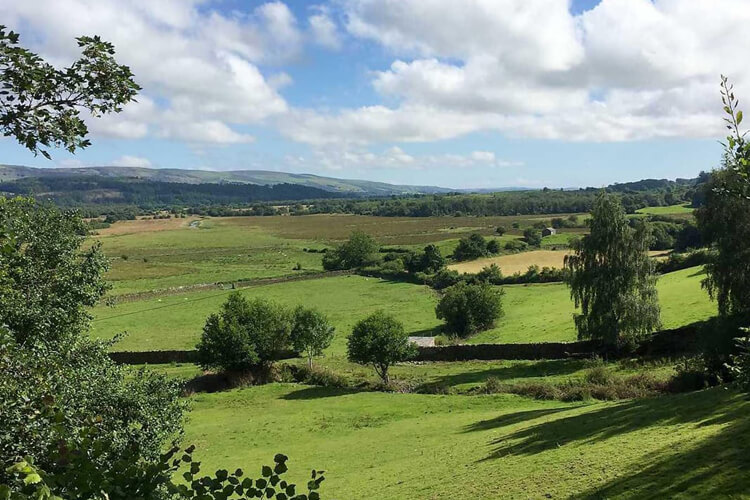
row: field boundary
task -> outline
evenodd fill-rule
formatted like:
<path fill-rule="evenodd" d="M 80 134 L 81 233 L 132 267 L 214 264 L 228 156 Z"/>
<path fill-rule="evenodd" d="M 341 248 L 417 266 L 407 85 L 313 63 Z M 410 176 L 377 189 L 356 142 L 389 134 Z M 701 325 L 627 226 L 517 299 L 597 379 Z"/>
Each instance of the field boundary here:
<path fill-rule="evenodd" d="M 418 347 L 418 355 L 410 361 L 441 361 L 446 362 L 476 360 L 532 360 L 578 358 L 599 355 L 610 357 L 617 357 L 616 353 L 609 352 L 590 340 L 565 343 L 561 342 L 514 344 L 464 344 L 449 346 Z M 696 323 L 675 329 L 656 332 L 643 341 L 634 353 L 641 356 L 665 356 L 693 352 L 698 349 L 701 323 Z M 123 351 L 110 353 L 110 358 L 120 364 L 150 364 L 193 363 L 197 361 L 197 350 L 169 350 L 167 351 Z M 294 351 L 286 351 L 278 359 L 289 359 L 299 356 Z"/>
<path fill-rule="evenodd" d="M 353 270 L 345 270 L 341 271 L 333 271 L 313 272 L 301 274 L 266 278 L 248 279 L 229 282 L 222 282 L 206 283 L 139 292 L 129 293 L 111 296 L 110 299 L 116 303 L 121 303 L 134 302 L 151 298 L 159 297 L 197 291 L 217 289 L 222 290 L 248 288 L 273 284 L 289 282 L 311 280 L 348 274 L 353 274 Z"/>

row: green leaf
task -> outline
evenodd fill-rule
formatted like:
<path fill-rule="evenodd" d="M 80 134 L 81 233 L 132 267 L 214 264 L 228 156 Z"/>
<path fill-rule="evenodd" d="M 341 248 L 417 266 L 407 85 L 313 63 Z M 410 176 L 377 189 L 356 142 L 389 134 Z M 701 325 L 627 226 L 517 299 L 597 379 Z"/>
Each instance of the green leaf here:
<path fill-rule="evenodd" d="M 743 117 L 743 113 L 742 111 L 738 111 L 736 117 L 736 121 L 738 125 L 742 122 Z"/>
<path fill-rule="evenodd" d="M 36 473 L 31 473 L 26 476 L 23 481 L 25 485 L 36 484 L 42 481 L 42 479 L 40 475 Z"/>

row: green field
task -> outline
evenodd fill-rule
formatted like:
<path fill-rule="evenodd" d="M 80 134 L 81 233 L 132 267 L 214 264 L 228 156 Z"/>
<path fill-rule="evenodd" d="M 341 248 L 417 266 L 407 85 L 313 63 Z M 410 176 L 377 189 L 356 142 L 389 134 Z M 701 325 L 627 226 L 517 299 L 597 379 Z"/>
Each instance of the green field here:
<path fill-rule="evenodd" d="M 260 466 L 280 451 L 290 456 L 290 479 L 302 482 L 311 468 L 326 469 L 327 479 L 322 486 L 326 498 L 692 498 L 745 497 L 750 486 L 747 473 L 750 463 L 747 414 L 750 404 L 745 398 L 722 388 L 674 396 L 610 403 L 580 403 L 542 402 L 511 395 L 477 396 L 439 396 L 348 391 L 287 384 L 270 385 L 192 397 L 193 406 L 184 441 L 198 445 L 197 457 L 207 469 Z"/>
<path fill-rule="evenodd" d="M 639 214 L 654 215 L 665 215 L 688 214 L 692 214 L 694 210 L 689 204 L 679 204 L 677 205 L 666 206 L 650 207 L 646 207 L 638 210 L 635 212 Z"/>
<path fill-rule="evenodd" d="M 120 221 L 99 232 L 92 238 L 101 242 L 105 253 L 111 259 L 111 269 L 107 277 L 113 284 L 113 295 L 165 289 L 200 284 L 285 276 L 321 270 L 321 254 L 305 252 L 304 248 L 320 250 L 344 239 L 355 229 L 364 231 L 376 238 L 382 246 L 401 246 L 418 249 L 429 243 L 437 244 L 445 256 L 451 254 L 460 238 L 475 232 L 490 236 L 496 235 L 495 230 L 500 224 L 510 228 L 514 221 L 525 227 L 532 224 L 540 217 L 525 216 L 503 217 L 441 217 L 409 218 L 391 217 L 312 215 L 313 216 L 234 217 Z M 563 233 L 544 239 L 544 246 L 564 245 L 573 233 Z M 518 229 L 498 238 L 501 244 L 520 237 L 522 230 Z M 293 269 L 299 263 L 301 270 Z"/>
<path fill-rule="evenodd" d="M 328 354 L 344 355 L 345 339 L 355 322 L 379 308 L 388 310 L 404 323 L 408 332 L 415 335 L 437 335 L 440 323 L 435 316 L 436 293 L 425 286 L 353 275 L 253 287 L 241 290 L 242 294 L 272 299 L 291 306 L 302 304 L 317 308 L 329 315 L 338 332 Z M 192 349 L 199 338 L 206 317 L 217 310 L 231 291 L 219 289 L 178 294 L 132 302 L 125 302 L 112 307 L 101 305 L 94 310 L 93 336 L 108 338 L 127 330 L 128 336 L 114 349 L 140 351 L 147 350 Z M 520 343 L 576 340 L 572 317 L 574 308 L 567 289 L 562 283 L 505 286 L 504 308 L 505 316 L 498 321 L 496 328 L 481 333 L 468 340 L 472 343 Z M 673 328 L 715 315 L 715 306 L 700 286 L 702 276 L 696 267 L 662 276 L 658 283 L 664 328 Z"/>

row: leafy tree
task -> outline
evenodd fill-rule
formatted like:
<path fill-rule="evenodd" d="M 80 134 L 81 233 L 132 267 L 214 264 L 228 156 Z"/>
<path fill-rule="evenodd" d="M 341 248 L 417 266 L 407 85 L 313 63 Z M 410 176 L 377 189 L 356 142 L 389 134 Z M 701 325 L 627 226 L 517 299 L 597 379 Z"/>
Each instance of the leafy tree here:
<path fill-rule="evenodd" d="M 460 239 L 458 244 L 453 254 L 453 258 L 458 261 L 470 260 L 482 257 L 488 255 L 487 242 L 481 234 L 477 233 L 472 233 L 469 237 Z"/>
<path fill-rule="evenodd" d="M 491 254 L 496 254 L 500 252 L 500 245 L 497 239 L 492 239 L 487 242 L 487 252 Z"/>
<path fill-rule="evenodd" d="M 575 254 L 565 257 L 566 280 L 576 305 L 582 312 L 574 317 L 579 338 L 597 340 L 610 345 L 620 345 L 631 342 L 660 327 L 660 311 L 658 302 L 654 264 L 647 253 L 650 238 L 646 224 L 639 224 L 636 229 L 629 226 L 623 207 L 614 196 L 600 192 L 592 212 L 591 233 L 572 244 Z"/>
<path fill-rule="evenodd" d="M 325 254 L 323 258 L 323 267 L 327 270 L 341 270 L 358 268 L 370 265 L 377 261 L 378 244 L 372 237 L 361 231 L 353 231 L 348 240 Z"/>
<path fill-rule="evenodd" d="M 497 264 L 493 263 L 488 266 L 486 266 L 479 271 L 476 276 L 478 280 L 487 282 L 493 284 L 499 283 L 502 281 L 503 277 L 500 267 Z"/>
<path fill-rule="evenodd" d="M 307 355 L 308 359 L 308 366 L 312 368 L 313 357 L 322 355 L 323 351 L 330 346 L 334 336 L 335 328 L 331 326 L 326 316 L 322 313 L 316 310 L 299 306 L 294 310 L 293 327 L 291 333 L 291 339 L 294 349 Z"/>
<path fill-rule="evenodd" d="M 418 253 L 407 254 L 405 261 L 405 265 L 408 271 L 413 273 L 420 272 L 431 274 L 435 273 L 444 267 L 445 267 L 445 259 L 441 254 L 440 250 L 434 243 L 426 246 L 422 252 Z"/>
<path fill-rule="evenodd" d="M 96 304 L 108 288 L 102 276 L 108 265 L 98 243 L 84 248 L 87 229 L 85 224 L 75 212 L 61 212 L 52 206 L 40 205 L 30 199 L 12 199 L 0 198 L 0 240 L 6 251 L 0 254 L 0 323 L 5 324 L 20 343 L 49 342 L 75 338 L 88 327 L 90 319 L 89 308 Z"/>
<path fill-rule="evenodd" d="M 113 45 L 96 37 L 78 37 L 77 41 L 82 53 L 81 57 L 70 66 L 63 69 L 56 69 L 37 55 L 19 45 L 19 35 L 0 25 L 0 102 L 0 129 L 5 136 L 13 136 L 22 145 L 36 154 L 41 153 L 48 159 L 51 155 L 43 148 L 62 147 L 71 152 L 90 146 L 90 141 L 85 138 L 88 132 L 87 127 L 80 114 L 83 108 L 96 117 L 113 112 L 120 112 L 124 105 L 134 100 L 140 88 L 135 82 L 129 68 L 115 62 Z"/>
<path fill-rule="evenodd" d="M 218 314 L 212 314 L 207 318 L 201 339 L 197 347 L 199 359 L 202 367 L 206 369 L 215 369 L 233 372 L 245 372 L 257 367 L 267 367 L 276 360 L 281 352 L 289 347 L 293 323 L 293 316 L 287 309 L 273 302 L 260 298 L 248 299 L 238 292 L 232 292 Z"/>
<path fill-rule="evenodd" d="M 503 234 L 507 233 L 507 229 L 505 226 L 501 225 L 496 228 L 496 233 L 500 236 L 505 235 Z"/>
<path fill-rule="evenodd" d="M 717 300 L 719 313 L 723 316 L 750 313 L 750 191 L 747 174 L 750 157 L 750 147 L 739 128 L 743 115 L 737 108 L 737 102 L 725 77 L 722 77 L 722 98 L 729 117 L 725 119 L 731 134 L 727 138 L 722 168 L 712 172 L 707 183 L 703 187 L 703 206 L 696 211 L 696 218 L 704 241 L 715 249 L 705 267 L 708 276 L 703 283 L 713 298 Z"/>
<path fill-rule="evenodd" d="M 445 321 L 445 327 L 447 331 L 453 334 L 465 337 L 477 332 L 491 328 L 503 313 L 502 306 L 502 298 L 503 292 L 485 282 L 474 284 L 468 284 L 464 282 L 460 282 L 445 291 L 436 308 L 436 317 Z"/>
<path fill-rule="evenodd" d="M 408 336 L 405 332 L 403 324 L 390 315 L 380 310 L 361 320 L 355 325 L 348 341 L 348 359 L 359 364 L 372 365 L 378 375 L 386 385 L 390 382 L 388 371 L 391 365 L 397 362 L 406 360 L 416 355 L 416 347 L 408 341 Z"/>
<path fill-rule="evenodd" d="M 524 237 L 524 241 L 530 246 L 537 247 L 541 246 L 542 240 L 542 235 L 540 230 L 535 228 L 526 228 L 523 233 Z"/>

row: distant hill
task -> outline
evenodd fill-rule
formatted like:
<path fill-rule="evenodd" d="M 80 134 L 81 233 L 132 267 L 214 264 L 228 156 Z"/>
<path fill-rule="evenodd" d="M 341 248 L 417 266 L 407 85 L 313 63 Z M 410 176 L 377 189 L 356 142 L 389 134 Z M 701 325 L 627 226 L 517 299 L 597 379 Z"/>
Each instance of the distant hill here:
<path fill-rule="evenodd" d="M 73 168 L 39 168 L 9 165 L 0 165 L 0 182 L 7 183 L 26 178 L 95 177 L 188 184 L 249 184 L 269 186 L 283 184 L 299 185 L 352 196 L 382 196 L 412 194 L 426 194 L 445 193 L 457 190 L 431 186 L 394 185 L 386 183 L 362 180 L 332 178 L 308 174 L 298 174 L 259 170 L 213 171 L 178 169 L 157 169 L 137 167 L 122 167 L 112 166 Z"/>

